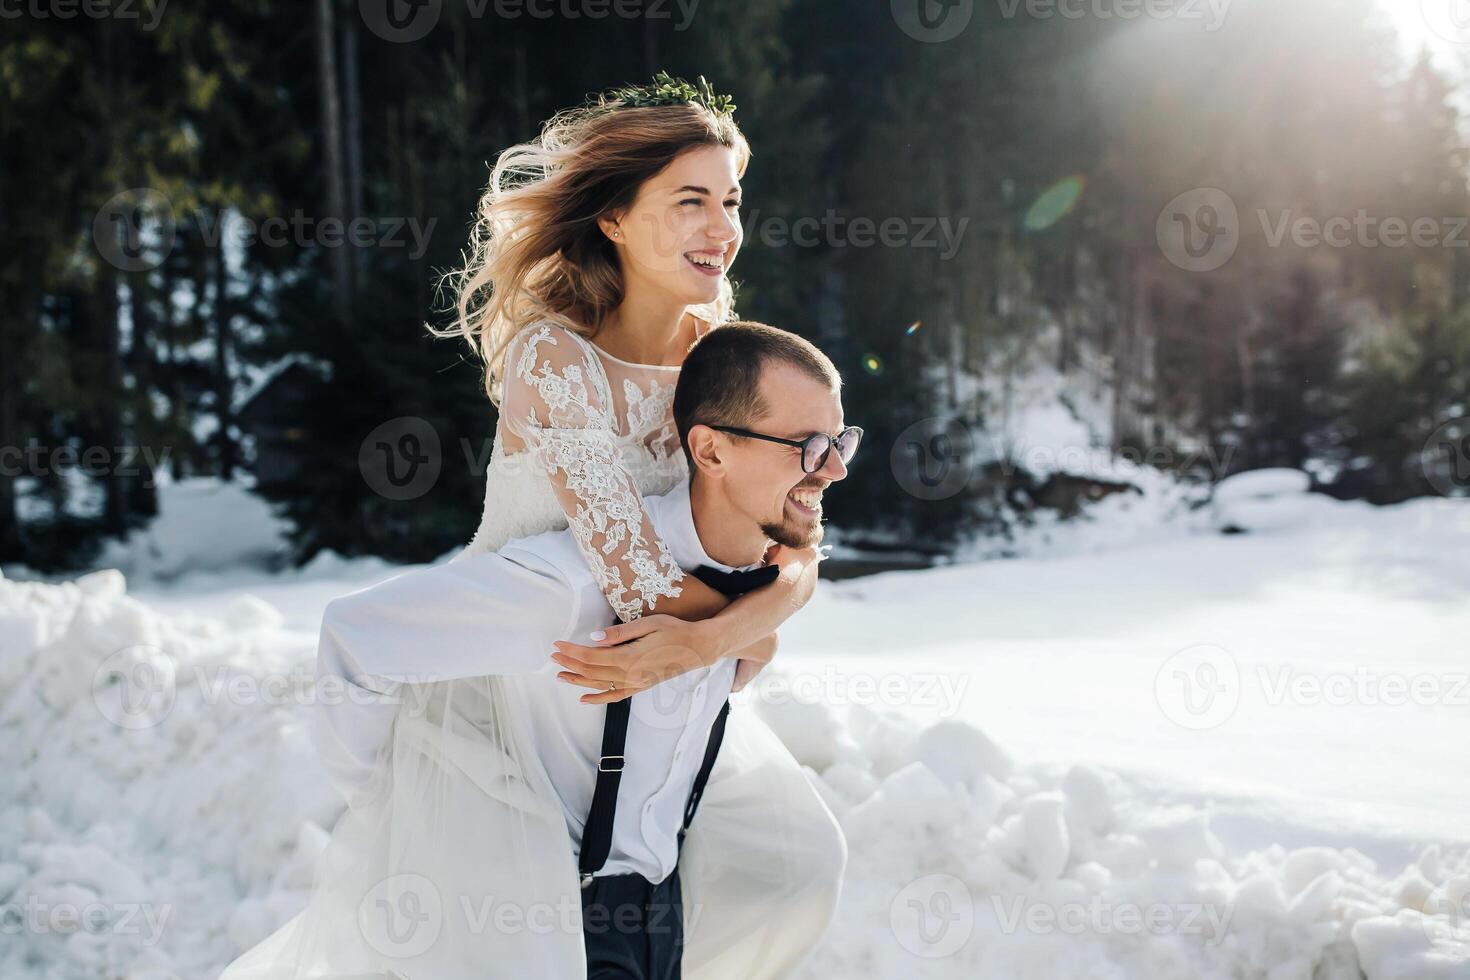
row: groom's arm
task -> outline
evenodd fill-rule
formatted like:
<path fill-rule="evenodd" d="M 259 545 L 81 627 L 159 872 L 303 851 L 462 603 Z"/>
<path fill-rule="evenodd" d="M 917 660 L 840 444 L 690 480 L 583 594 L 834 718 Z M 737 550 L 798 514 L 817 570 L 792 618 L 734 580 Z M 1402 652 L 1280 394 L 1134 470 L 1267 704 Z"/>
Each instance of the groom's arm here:
<path fill-rule="evenodd" d="M 478 676 L 552 672 L 556 666 L 547 658 L 554 641 L 566 636 L 579 611 L 579 596 L 549 567 L 535 570 L 492 553 L 413 570 L 329 602 L 324 612 L 318 646 L 313 732 L 320 758 L 330 780 L 354 808 L 375 799 L 385 786 L 385 757 L 391 744 L 392 726 L 404 696 L 402 686 Z"/>

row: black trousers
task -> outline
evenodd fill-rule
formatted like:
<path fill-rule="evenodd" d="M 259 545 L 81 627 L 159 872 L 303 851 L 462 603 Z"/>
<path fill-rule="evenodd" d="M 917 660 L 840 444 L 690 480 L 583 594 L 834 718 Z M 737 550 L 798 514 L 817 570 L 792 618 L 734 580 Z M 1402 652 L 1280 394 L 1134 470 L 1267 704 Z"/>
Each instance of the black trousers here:
<path fill-rule="evenodd" d="M 581 891 L 588 980 L 681 980 L 681 959 L 684 942 L 682 897 L 677 866 L 661 883 L 655 884 L 637 873 L 597 876 Z"/>

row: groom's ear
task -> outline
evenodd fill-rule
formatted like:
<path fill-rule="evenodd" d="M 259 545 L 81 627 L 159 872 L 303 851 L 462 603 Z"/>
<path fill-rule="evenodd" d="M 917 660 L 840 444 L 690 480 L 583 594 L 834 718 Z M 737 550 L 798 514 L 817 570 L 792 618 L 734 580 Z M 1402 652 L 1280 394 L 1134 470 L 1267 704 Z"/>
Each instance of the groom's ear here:
<path fill-rule="evenodd" d="M 728 463 L 724 453 L 727 443 L 717 431 L 703 424 L 696 424 L 689 429 L 686 438 L 693 464 L 706 476 L 721 477 L 725 474 Z"/>

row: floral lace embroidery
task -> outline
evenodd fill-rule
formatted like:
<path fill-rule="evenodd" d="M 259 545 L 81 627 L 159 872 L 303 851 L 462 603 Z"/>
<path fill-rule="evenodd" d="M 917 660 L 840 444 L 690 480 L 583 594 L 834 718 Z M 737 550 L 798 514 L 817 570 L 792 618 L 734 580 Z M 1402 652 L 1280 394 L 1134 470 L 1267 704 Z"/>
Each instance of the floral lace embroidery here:
<path fill-rule="evenodd" d="M 631 379 L 625 378 L 623 384 L 624 396 L 628 407 L 626 415 L 629 431 L 636 433 L 651 433 L 644 443 L 657 459 L 664 459 L 671 453 L 670 445 L 678 445 L 674 428 L 668 420 L 672 418 L 672 405 L 676 386 L 671 384 L 661 385 L 656 379 L 652 380 L 649 393 L 645 395 L 640 387 Z"/>
<path fill-rule="evenodd" d="M 683 591 L 675 584 L 684 574 L 656 534 L 651 542 L 644 532 L 648 519 L 636 486 L 621 459 L 612 422 L 610 390 L 597 355 L 583 348 L 581 363 L 567 362 L 558 371 L 549 356 L 541 358 L 541 344 L 558 345 L 551 327 L 542 324 L 526 340 L 516 364 L 516 377 L 539 395 L 539 404 L 528 412 L 527 431 L 536 434 L 528 448 L 538 466 L 553 479 L 562 479 L 567 492 L 576 498 L 575 513 L 568 513 L 568 523 L 612 608 L 623 622 L 641 617 L 644 603 L 653 609 L 659 596 L 677 597 Z M 657 420 L 646 413 L 655 403 L 672 399 L 672 385 L 664 395 L 655 381 L 655 392 L 646 400 L 639 391 L 637 404 L 630 398 L 629 420 Z M 624 583 L 624 564 L 633 577 L 631 585 Z"/>

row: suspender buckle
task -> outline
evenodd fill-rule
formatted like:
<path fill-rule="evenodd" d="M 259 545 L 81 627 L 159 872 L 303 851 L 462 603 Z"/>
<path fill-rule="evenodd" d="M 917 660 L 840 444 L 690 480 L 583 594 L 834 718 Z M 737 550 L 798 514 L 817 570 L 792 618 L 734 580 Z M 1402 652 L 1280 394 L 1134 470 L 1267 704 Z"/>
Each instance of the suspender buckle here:
<path fill-rule="evenodd" d="M 591 873 L 583 872 L 579 874 L 580 882 L 580 887 L 583 889 L 587 888 L 595 878 Z"/>
<path fill-rule="evenodd" d="M 620 772 L 623 770 L 625 757 L 622 755 L 605 755 L 600 757 L 598 769 L 599 772 Z M 608 760 L 617 760 L 616 766 L 608 766 Z"/>

